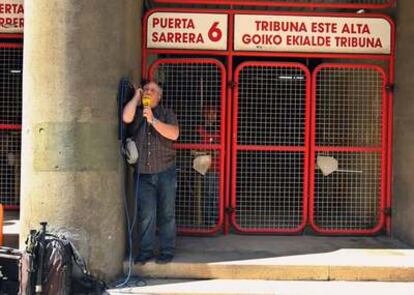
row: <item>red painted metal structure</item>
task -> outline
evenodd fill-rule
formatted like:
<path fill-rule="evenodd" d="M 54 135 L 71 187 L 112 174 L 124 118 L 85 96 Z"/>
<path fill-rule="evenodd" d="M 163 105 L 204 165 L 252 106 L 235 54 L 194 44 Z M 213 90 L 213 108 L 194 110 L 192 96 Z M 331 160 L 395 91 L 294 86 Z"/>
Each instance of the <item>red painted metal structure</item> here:
<path fill-rule="evenodd" d="M 374 65 L 322 64 L 313 71 L 313 92 L 314 102 L 312 106 L 312 128 L 310 172 L 311 176 L 310 201 L 310 223 L 315 232 L 327 234 L 374 234 L 383 228 L 385 220 L 386 196 L 386 152 L 387 112 L 386 75 L 383 69 Z M 317 157 L 324 157 L 329 160 L 334 159 L 339 162 L 339 170 L 334 174 L 324 175 L 320 170 L 325 168 L 317 166 Z M 341 187 L 334 186 L 337 182 L 342 183 Z"/>
<path fill-rule="evenodd" d="M 1 87 L 0 94 L 1 105 L 0 114 L 0 146 L 1 156 L 0 169 L 1 173 L 0 178 L 0 201 L 4 206 L 5 209 L 11 209 L 15 210 L 19 209 L 20 201 L 20 162 L 21 138 L 22 98 L 22 77 L 23 55 L 23 46 L 22 42 L 23 36 L 20 34 L 0 34 L 0 61 L 1 65 L 0 78 L 0 83 Z M 9 41 L 13 38 L 14 42 Z"/>
<path fill-rule="evenodd" d="M 2 204 L 0 204 L 0 246 L 3 246 L 3 231 L 4 215 L 4 209 Z"/>
<path fill-rule="evenodd" d="M 236 85 L 233 98 L 233 129 L 231 179 L 233 180 L 231 206 L 237 211 L 232 216 L 232 223 L 238 232 L 259 233 L 298 233 L 306 226 L 308 185 L 308 170 L 310 102 L 310 90 L 311 76 L 308 69 L 299 63 L 257 62 L 243 62 L 236 68 L 234 80 Z M 273 88 L 281 90 L 268 91 Z"/>
<path fill-rule="evenodd" d="M 392 86 L 394 79 L 394 47 L 395 42 L 393 21 L 386 16 L 378 14 L 322 13 L 300 13 L 260 11 L 171 9 L 154 9 L 145 14 L 142 50 L 142 78 L 157 77 L 160 68 L 179 64 L 183 65 L 214 64 L 220 74 L 220 81 L 227 81 L 221 91 L 221 138 L 220 146 L 197 145 L 192 142 L 181 142 L 177 144 L 178 153 L 195 149 L 208 150 L 213 149 L 220 150 L 220 165 L 221 169 L 220 184 L 220 217 L 214 225 L 178 224 L 179 231 L 188 234 L 215 234 L 220 228 L 227 234 L 231 226 L 240 232 L 255 233 L 298 233 L 308 224 L 318 233 L 327 234 L 374 234 L 385 228 L 390 231 L 391 179 L 392 96 Z M 234 14 L 250 14 L 294 16 L 346 17 L 353 18 L 378 18 L 387 20 L 391 28 L 391 54 L 363 54 L 235 51 L 232 42 L 234 34 Z M 306 108 L 303 112 L 305 133 L 301 144 L 254 143 L 240 144 L 238 141 L 240 117 L 238 119 L 240 98 L 237 94 L 243 86 L 238 79 L 246 66 L 274 69 L 278 70 L 286 66 L 300 70 L 306 79 L 304 94 Z M 318 76 L 331 69 L 337 70 L 332 76 L 351 69 L 365 74 L 367 70 L 377 75 L 375 82 L 381 85 L 382 100 L 380 144 L 370 145 L 354 145 L 342 146 L 339 142 L 333 146 L 319 144 L 315 141 L 318 135 L 316 105 L 322 102 L 317 99 Z M 253 198 L 242 206 L 240 196 L 240 187 L 237 182 L 240 165 L 238 154 L 252 151 L 258 155 L 284 153 L 279 164 L 290 157 L 288 153 L 302 156 L 296 160 L 301 170 L 293 169 L 295 174 L 301 176 L 300 199 L 297 192 L 289 194 L 282 200 L 289 204 L 289 195 L 296 201 L 292 214 L 285 219 L 263 221 L 263 216 L 273 216 L 276 211 L 266 211 L 265 206 L 259 219 L 238 216 L 245 208 L 248 213 L 254 206 Z M 342 167 L 342 163 L 357 163 L 363 155 L 380 155 L 379 164 L 376 159 L 368 160 L 378 165 L 371 169 L 374 189 L 368 208 L 369 224 L 352 225 L 365 213 L 359 211 L 365 208 L 356 206 L 350 219 L 344 212 L 342 224 L 328 218 L 323 219 L 324 215 L 319 215 L 318 191 L 313 191 L 320 186 L 316 181 L 318 170 L 315 161 L 319 153 L 325 153 L 328 157 L 339 153 L 342 158 L 338 156 L 340 169 L 355 169 L 351 167 Z M 150 15 L 155 12 L 188 13 L 215 13 L 228 15 L 228 40 L 227 50 L 206 50 L 162 49 L 146 48 L 147 22 Z M 304 65 L 309 62 L 322 60 L 331 61 L 314 69 Z M 158 60 L 150 68 L 147 61 L 155 56 Z M 273 198 L 267 189 L 263 203 Z M 346 162 L 346 155 L 353 153 L 353 159 Z M 266 157 L 262 157 L 258 163 L 267 163 Z M 273 183 L 270 177 L 265 186 Z M 359 182 L 357 186 L 364 186 L 363 182 Z M 190 85 L 191 81 L 180 82 Z M 329 201 L 329 193 L 324 195 Z M 249 161 L 256 155 L 251 155 Z M 241 168 L 249 166 L 242 164 Z M 186 128 L 190 126 L 190 119 Z M 341 109 L 345 112 L 351 110 Z M 180 196 L 190 198 L 193 196 Z"/>
<path fill-rule="evenodd" d="M 392 0 L 374 1 L 370 0 L 362 1 L 352 1 L 354 0 L 347 1 L 341 0 L 331 1 L 328 3 L 322 3 L 318 0 L 314 1 L 294 0 L 285 1 L 275 0 L 256 0 L 258 1 L 250 0 L 179 0 L 155 0 L 153 1 L 158 3 L 175 4 L 192 4 L 190 5 L 199 4 L 224 5 L 246 6 L 279 7 L 297 7 L 304 8 L 302 7 L 313 8 L 334 8 L 357 9 L 365 8 L 370 9 L 378 9 L 390 7 L 396 2 L 396 0 Z"/>

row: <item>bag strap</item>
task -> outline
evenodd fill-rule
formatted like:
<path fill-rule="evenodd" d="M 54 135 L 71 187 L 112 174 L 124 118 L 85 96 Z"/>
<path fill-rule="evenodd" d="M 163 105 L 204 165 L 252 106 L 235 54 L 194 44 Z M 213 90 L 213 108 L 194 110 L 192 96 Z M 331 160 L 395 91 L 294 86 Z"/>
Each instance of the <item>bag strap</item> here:
<path fill-rule="evenodd" d="M 72 242 L 73 241 L 67 240 L 71 248 L 73 257 L 76 264 L 78 265 L 84 275 L 85 274 L 90 275 L 89 271 L 87 269 L 86 264 L 84 260 L 77 249 Z"/>
<path fill-rule="evenodd" d="M 78 265 L 82 272 L 85 278 L 89 279 L 93 283 L 96 288 L 97 286 L 100 290 L 104 290 L 108 288 L 105 282 L 93 276 L 88 270 L 86 266 L 85 260 L 82 257 L 77 249 L 74 245 L 70 240 L 66 240 L 68 241 L 71 248 L 73 257 L 76 264 L 77 265 Z"/>

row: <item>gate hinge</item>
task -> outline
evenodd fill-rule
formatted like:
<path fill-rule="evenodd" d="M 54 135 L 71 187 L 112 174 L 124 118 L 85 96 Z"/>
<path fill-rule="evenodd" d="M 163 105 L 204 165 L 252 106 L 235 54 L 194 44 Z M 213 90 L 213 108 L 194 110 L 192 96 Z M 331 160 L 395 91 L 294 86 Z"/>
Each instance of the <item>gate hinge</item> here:
<path fill-rule="evenodd" d="M 235 212 L 235 208 L 230 206 L 230 207 L 225 208 L 225 212 L 228 214 L 233 214 Z"/>
<path fill-rule="evenodd" d="M 229 87 L 233 89 L 234 88 L 238 85 L 238 83 L 234 81 L 229 81 L 228 84 Z"/>
<path fill-rule="evenodd" d="M 394 84 L 387 84 L 385 87 L 385 88 L 388 94 L 389 93 L 394 93 Z"/>
<path fill-rule="evenodd" d="M 388 217 L 392 216 L 392 209 L 388 207 L 389 208 L 384 208 L 383 211 L 384 215 Z"/>

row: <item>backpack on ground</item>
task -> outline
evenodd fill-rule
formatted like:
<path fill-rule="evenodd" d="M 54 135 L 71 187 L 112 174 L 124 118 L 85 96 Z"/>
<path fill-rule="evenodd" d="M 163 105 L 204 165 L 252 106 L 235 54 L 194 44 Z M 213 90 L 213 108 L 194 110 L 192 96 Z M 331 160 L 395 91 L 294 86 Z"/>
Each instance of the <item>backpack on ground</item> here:
<path fill-rule="evenodd" d="M 47 233 L 46 228 L 47 223 L 41 223 L 42 229 L 39 231 L 32 230 L 29 235 L 26 242 L 26 248 L 22 256 L 22 264 L 20 286 L 20 295 L 32 295 L 36 294 L 49 295 L 92 294 L 102 294 L 106 285 L 89 274 L 84 261 L 77 250 L 71 242 L 64 237 Z"/>

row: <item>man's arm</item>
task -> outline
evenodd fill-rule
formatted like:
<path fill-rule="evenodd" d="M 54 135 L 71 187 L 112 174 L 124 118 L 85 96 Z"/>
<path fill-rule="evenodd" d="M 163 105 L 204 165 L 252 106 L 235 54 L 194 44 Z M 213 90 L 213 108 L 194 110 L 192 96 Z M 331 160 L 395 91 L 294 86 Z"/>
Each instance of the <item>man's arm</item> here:
<path fill-rule="evenodd" d="M 166 122 L 162 122 L 156 118 L 155 118 L 151 108 L 149 107 L 145 107 L 143 111 L 143 116 L 147 119 L 148 123 L 152 125 L 156 131 L 166 138 L 174 141 L 178 139 L 179 133 L 179 129 L 178 125 L 165 123 Z"/>
<path fill-rule="evenodd" d="M 133 98 L 125 105 L 123 112 L 123 119 L 124 123 L 131 123 L 134 119 L 137 107 L 137 106 L 141 104 L 141 100 L 143 92 L 144 91 L 140 88 L 136 90 L 136 91 Z"/>
<path fill-rule="evenodd" d="M 151 123 L 151 124 L 155 129 L 156 131 L 166 138 L 174 141 L 178 139 L 179 135 L 179 128 L 177 125 L 167 124 L 158 120 L 154 118 Z"/>

